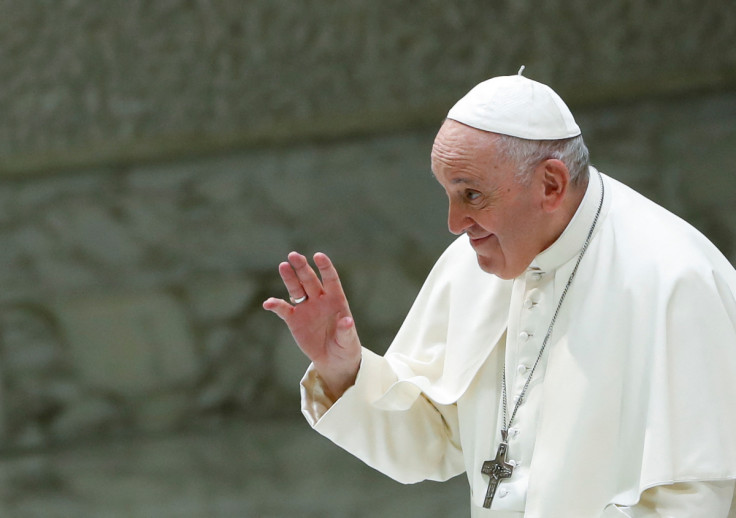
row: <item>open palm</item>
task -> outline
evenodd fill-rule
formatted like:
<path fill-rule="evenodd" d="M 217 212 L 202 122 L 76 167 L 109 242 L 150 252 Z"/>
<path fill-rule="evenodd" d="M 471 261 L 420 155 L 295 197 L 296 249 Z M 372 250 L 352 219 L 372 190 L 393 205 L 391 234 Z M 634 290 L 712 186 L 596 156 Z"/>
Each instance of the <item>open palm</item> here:
<path fill-rule="evenodd" d="M 323 253 L 314 254 L 314 261 L 319 271 L 319 278 L 303 255 L 293 252 L 288 255 L 288 261 L 279 264 L 279 272 L 290 296 L 292 303 L 273 297 L 264 302 L 263 307 L 279 316 L 288 326 L 297 344 L 313 363 L 335 398 L 339 397 L 355 380 L 361 357 L 361 347 L 349 306 L 337 273 L 329 258 Z"/>

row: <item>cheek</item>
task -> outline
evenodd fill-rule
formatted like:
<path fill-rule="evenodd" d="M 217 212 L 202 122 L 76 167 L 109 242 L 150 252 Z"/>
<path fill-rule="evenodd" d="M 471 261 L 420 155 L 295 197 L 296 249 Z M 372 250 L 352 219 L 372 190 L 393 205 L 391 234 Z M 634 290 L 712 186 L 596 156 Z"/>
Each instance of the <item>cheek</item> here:
<path fill-rule="evenodd" d="M 517 234 L 516 229 L 518 225 L 515 215 L 507 212 L 502 212 L 495 210 L 484 215 L 478 219 L 478 223 L 487 231 L 492 233 L 498 237 L 499 241 L 503 244 L 515 239 Z"/>
<path fill-rule="evenodd" d="M 481 209 L 481 210 L 474 211 L 473 219 L 477 224 L 487 231 L 495 234 L 499 232 L 503 225 L 499 217 L 499 213 L 495 210 L 485 210 Z"/>
<path fill-rule="evenodd" d="M 509 259 L 516 257 L 530 236 L 531 230 L 524 227 L 524 222 L 523 215 L 508 212 L 501 215 L 496 214 L 492 217 L 487 217 L 480 223 L 486 231 L 494 234 L 493 247 Z"/>

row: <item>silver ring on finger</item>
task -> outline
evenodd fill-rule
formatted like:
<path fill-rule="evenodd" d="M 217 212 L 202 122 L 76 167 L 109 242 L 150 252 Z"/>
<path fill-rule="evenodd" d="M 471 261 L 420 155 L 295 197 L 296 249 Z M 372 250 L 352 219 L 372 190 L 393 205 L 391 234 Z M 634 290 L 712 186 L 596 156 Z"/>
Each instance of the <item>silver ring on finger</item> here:
<path fill-rule="evenodd" d="M 309 298 L 307 297 L 309 296 L 305 295 L 304 296 L 297 298 L 290 297 L 292 304 L 296 305 L 300 304 L 304 302 Z"/>

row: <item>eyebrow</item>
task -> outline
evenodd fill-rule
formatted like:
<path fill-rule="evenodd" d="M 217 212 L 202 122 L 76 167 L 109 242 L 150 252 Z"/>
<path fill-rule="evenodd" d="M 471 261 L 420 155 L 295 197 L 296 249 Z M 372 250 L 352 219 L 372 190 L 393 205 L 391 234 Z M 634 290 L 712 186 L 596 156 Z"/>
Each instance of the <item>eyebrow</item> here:
<path fill-rule="evenodd" d="M 464 184 L 476 186 L 478 185 L 478 181 L 473 179 L 462 177 L 458 178 L 454 178 L 449 182 L 454 185 L 460 184 Z"/>
<path fill-rule="evenodd" d="M 450 185 L 464 185 L 477 186 L 481 185 L 478 180 L 470 177 L 466 177 L 457 177 L 450 180 Z M 434 171 L 430 170 L 431 175 L 435 178 L 435 180 L 439 181 Z"/>

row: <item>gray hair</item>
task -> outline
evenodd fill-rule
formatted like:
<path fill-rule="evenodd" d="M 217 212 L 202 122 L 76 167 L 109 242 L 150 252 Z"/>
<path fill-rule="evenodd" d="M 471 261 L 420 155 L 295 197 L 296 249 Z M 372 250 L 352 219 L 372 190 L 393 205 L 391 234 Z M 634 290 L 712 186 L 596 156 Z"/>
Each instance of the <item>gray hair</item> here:
<path fill-rule="evenodd" d="M 502 158 L 510 161 L 518 166 L 516 177 L 519 182 L 525 185 L 530 181 L 530 174 L 534 167 L 543 160 L 552 158 L 562 161 L 569 170 L 572 184 L 577 185 L 584 183 L 588 176 L 588 168 L 590 164 L 589 153 L 581 135 L 567 139 L 557 140 L 530 140 L 504 135 L 496 134 L 495 146 Z"/>

